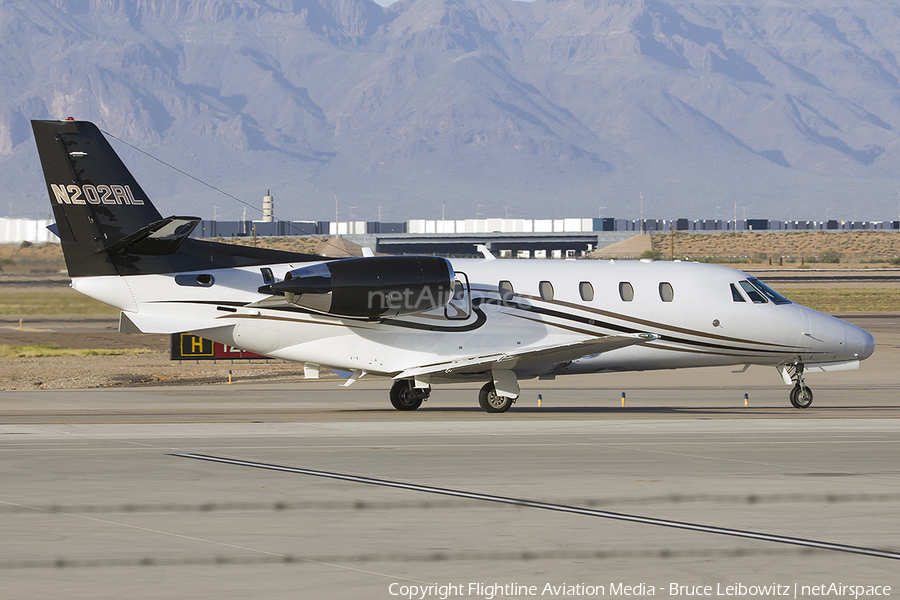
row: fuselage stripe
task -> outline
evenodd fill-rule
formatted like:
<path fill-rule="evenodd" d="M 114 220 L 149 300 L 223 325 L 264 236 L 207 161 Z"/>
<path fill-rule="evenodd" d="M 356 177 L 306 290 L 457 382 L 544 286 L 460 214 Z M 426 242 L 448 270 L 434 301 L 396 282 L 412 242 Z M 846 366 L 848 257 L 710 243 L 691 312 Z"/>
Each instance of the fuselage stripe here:
<path fill-rule="evenodd" d="M 488 322 L 488 315 L 481 309 L 481 305 L 491 305 L 554 318 L 565 321 L 625 334 L 658 333 L 589 318 L 585 316 L 568 314 L 547 308 L 510 300 L 483 296 L 471 299 L 475 321 L 457 326 L 442 326 L 388 318 L 379 320 L 377 324 L 416 330 L 438 332 L 469 332 L 480 328 Z M 714 354 L 733 356 L 730 352 L 746 353 L 768 355 L 791 354 L 804 351 L 804 349 L 781 345 L 779 349 L 759 348 L 749 348 L 681 338 L 660 332 L 660 341 L 727 352 L 708 352 Z M 549 326 L 556 327 L 584 335 L 597 336 L 601 333 L 510 312 L 506 314 Z M 688 333 L 700 337 L 729 340 L 750 344 L 757 343 L 719 336 L 712 336 L 703 332 L 657 324 L 663 329 Z M 319 324 L 338 324 L 350 327 L 360 327 L 371 330 L 371 322 L 356 318 L 341 318 L 340 323 L 315 322 Z M 214 305 L 245 306 L 251 303 L 191 300 L 163 302 Z M 267 307 L 260 310 L 281 310 L 311 315 L 320 314 L 325 317 L 335 317 L 298 307 Z M 588 309 L 570 303 L 554 302 L 559 305 L 570 306 L 598 314 L 606 314 L 625 321 L 630 318 L 603 311 Z M 236 315 L 228 317 L 253 318 L 289 321 L 297 320 L 275 317 L 261 315 Z M 758 343 L 765 346 L 778 346 L 770 343 Z M 652 325 L 651 321 L 640 321 Z"/>

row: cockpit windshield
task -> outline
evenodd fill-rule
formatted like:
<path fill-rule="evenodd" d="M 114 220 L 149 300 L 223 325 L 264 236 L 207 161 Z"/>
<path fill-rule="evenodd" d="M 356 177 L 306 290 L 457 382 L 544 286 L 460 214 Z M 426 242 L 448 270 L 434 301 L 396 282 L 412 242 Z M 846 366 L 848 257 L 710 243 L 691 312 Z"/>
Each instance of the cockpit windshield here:
<path fill-rule="evenodd" d="M 754 304 L 763 304 L 767 303 L 767 299 L 747 280 L 739 281 L 740 286 Z"/>
<path fill-rule="evenodd" d="M 758 279 L 756 278 L 750 278 L 749 280 L 755 288 L 759 290 L 764 296 L 774 303 L 779 305 L 784 304 L 791 304 L 792 301 L 774 290 Z"/>

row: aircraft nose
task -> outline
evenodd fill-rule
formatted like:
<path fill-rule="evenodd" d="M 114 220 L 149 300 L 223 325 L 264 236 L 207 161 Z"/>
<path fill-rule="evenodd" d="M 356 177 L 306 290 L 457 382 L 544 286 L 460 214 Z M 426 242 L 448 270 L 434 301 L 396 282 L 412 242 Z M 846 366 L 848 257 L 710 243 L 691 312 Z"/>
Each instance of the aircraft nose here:
<path fill-rule="evenodd" d="M 840 361 L 857 359 L 863 360 L 869 357 L 874 351 L 875 344 L 873 336 L 867 331 L 837 318 L 820 312 L 808 309 L 805 313 L 805 324 L 807 328 L 804 334 L 807 340 L 809 350 L 818 353 L 823 361 Z"/>
<path fill-rule="evenodd" d="M 859 360 L 864 360 L 873 354 L 875 346 L 875 342 L 873 336 L 867 331 L 845 322 L 845 338 L 848 351 L 858 355 Z"/>

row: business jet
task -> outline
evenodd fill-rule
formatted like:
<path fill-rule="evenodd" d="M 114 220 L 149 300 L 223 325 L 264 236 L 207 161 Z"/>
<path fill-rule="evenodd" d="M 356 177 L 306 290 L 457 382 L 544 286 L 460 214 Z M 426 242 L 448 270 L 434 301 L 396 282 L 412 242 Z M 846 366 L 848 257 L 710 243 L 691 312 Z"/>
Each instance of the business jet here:
<path fill-rule="evenodd" d="M 338 259 L 190 239 L 199 217 L 161 216 L 98 128 L 90 122 L 70 120 L 31 121 L 72 287 L 79 292 L 120 309 L 120 332 L 167 334 L 186 332 L 277 359 L 302 362 L 305 378 L 318 378 L 323 368 L 348 372 L 347 386 L 366 376 L 391 377 L 390 401 L 397 410 L 414 411 L 428 398 L 433 385 L 454 382 L 485 382 L 478 396 L 481 409 L 493 413 L 508 411 L 520 394 L 520 379 L 553 379 L 561 375 L 733 365 L 766 365 L 774 367 L 789 387 L 792 406 L 806 409 L 814 401 L 805 374 L 857 368 L 875 349 L 871 334 L 844 321 L 794 303 L 756 278 L 735 269 L 689 262 L 613 261 L 496 260 L 485 250 L 481 259 L 450 260 L 434 256 L 372 256 Z"/>

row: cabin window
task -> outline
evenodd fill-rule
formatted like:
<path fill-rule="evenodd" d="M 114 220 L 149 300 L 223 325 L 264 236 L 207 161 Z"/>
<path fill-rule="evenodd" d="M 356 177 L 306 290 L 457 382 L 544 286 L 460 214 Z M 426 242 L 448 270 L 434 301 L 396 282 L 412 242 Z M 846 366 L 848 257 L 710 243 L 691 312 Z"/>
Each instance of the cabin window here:
<path fill-rule="evenodd" d="M 674 298 L 674 292 L 673 288 L 671 284 L 667 282 L 661 282 L 659 285 L 659 296 L 663 302 L 672 302 Z"/>
<path fill-rule="evenodd" d="M 744 298 L 740 293 L 733 282 L 730 286 L 732 297 L 734 302 L 747 302 Z"/>
<path fill-rule="evenodd" d="M 629 302 L 633 301 L 634 297 L 634 292 L 632 284 L 628 282 L 619 282 L 619 294 L 622 301 Z"/>
<path fill-rule="evenodd" d="M 262 276 L 264 284 L 269 285 L 275 283 L 275 280 L 273 272 L 271 268 L 266 267 L 260 269 Z"/>
<path fill-rule="evenodd" d="M 767 303 L 766 299 L 756 288 L 752 286 L 750 282 L 746 280 L 738 282 L 741 287 L 753 303 L 760 304 Z"/>
<path fill-rule="evenodd" d="M 753 278 L 749 280 L 752 285 L 771 301 L 776 304 L 790 304 L 791 301 L 762 282 L 759 279 Z"/>
<path fill-rule="evenodd" d="M 215 280 L 213 276 L 209 274 L 191 275 L 187 274 L 175 275 L 175 283 L 180 286 L 205 287 L 209 287 L 213 285 Z"/>
<path fill-rule="evenodd" d="M 584 281 L 579 283 L 579 292 L 582 300 L 586 302 L 593 301 L 594 297 L 594 290 L 591 282 Z"/>
<path fill-rule="evenodd" d="M 507 301 L 512 299 L 514 294 L 514 290 L 513 286 L 510 281 L 503 280 L 498 283 L 498 289 L 500 296 L 502 300 Z"/>
<path fill-rule="evenodd" d="M 545 301 L 549 301 L 553 300 L 554 296 L 554 290 L 552 284 L 548 281 L 541 281 L 539 284 L 539 291 L 541 298 Z"/>

